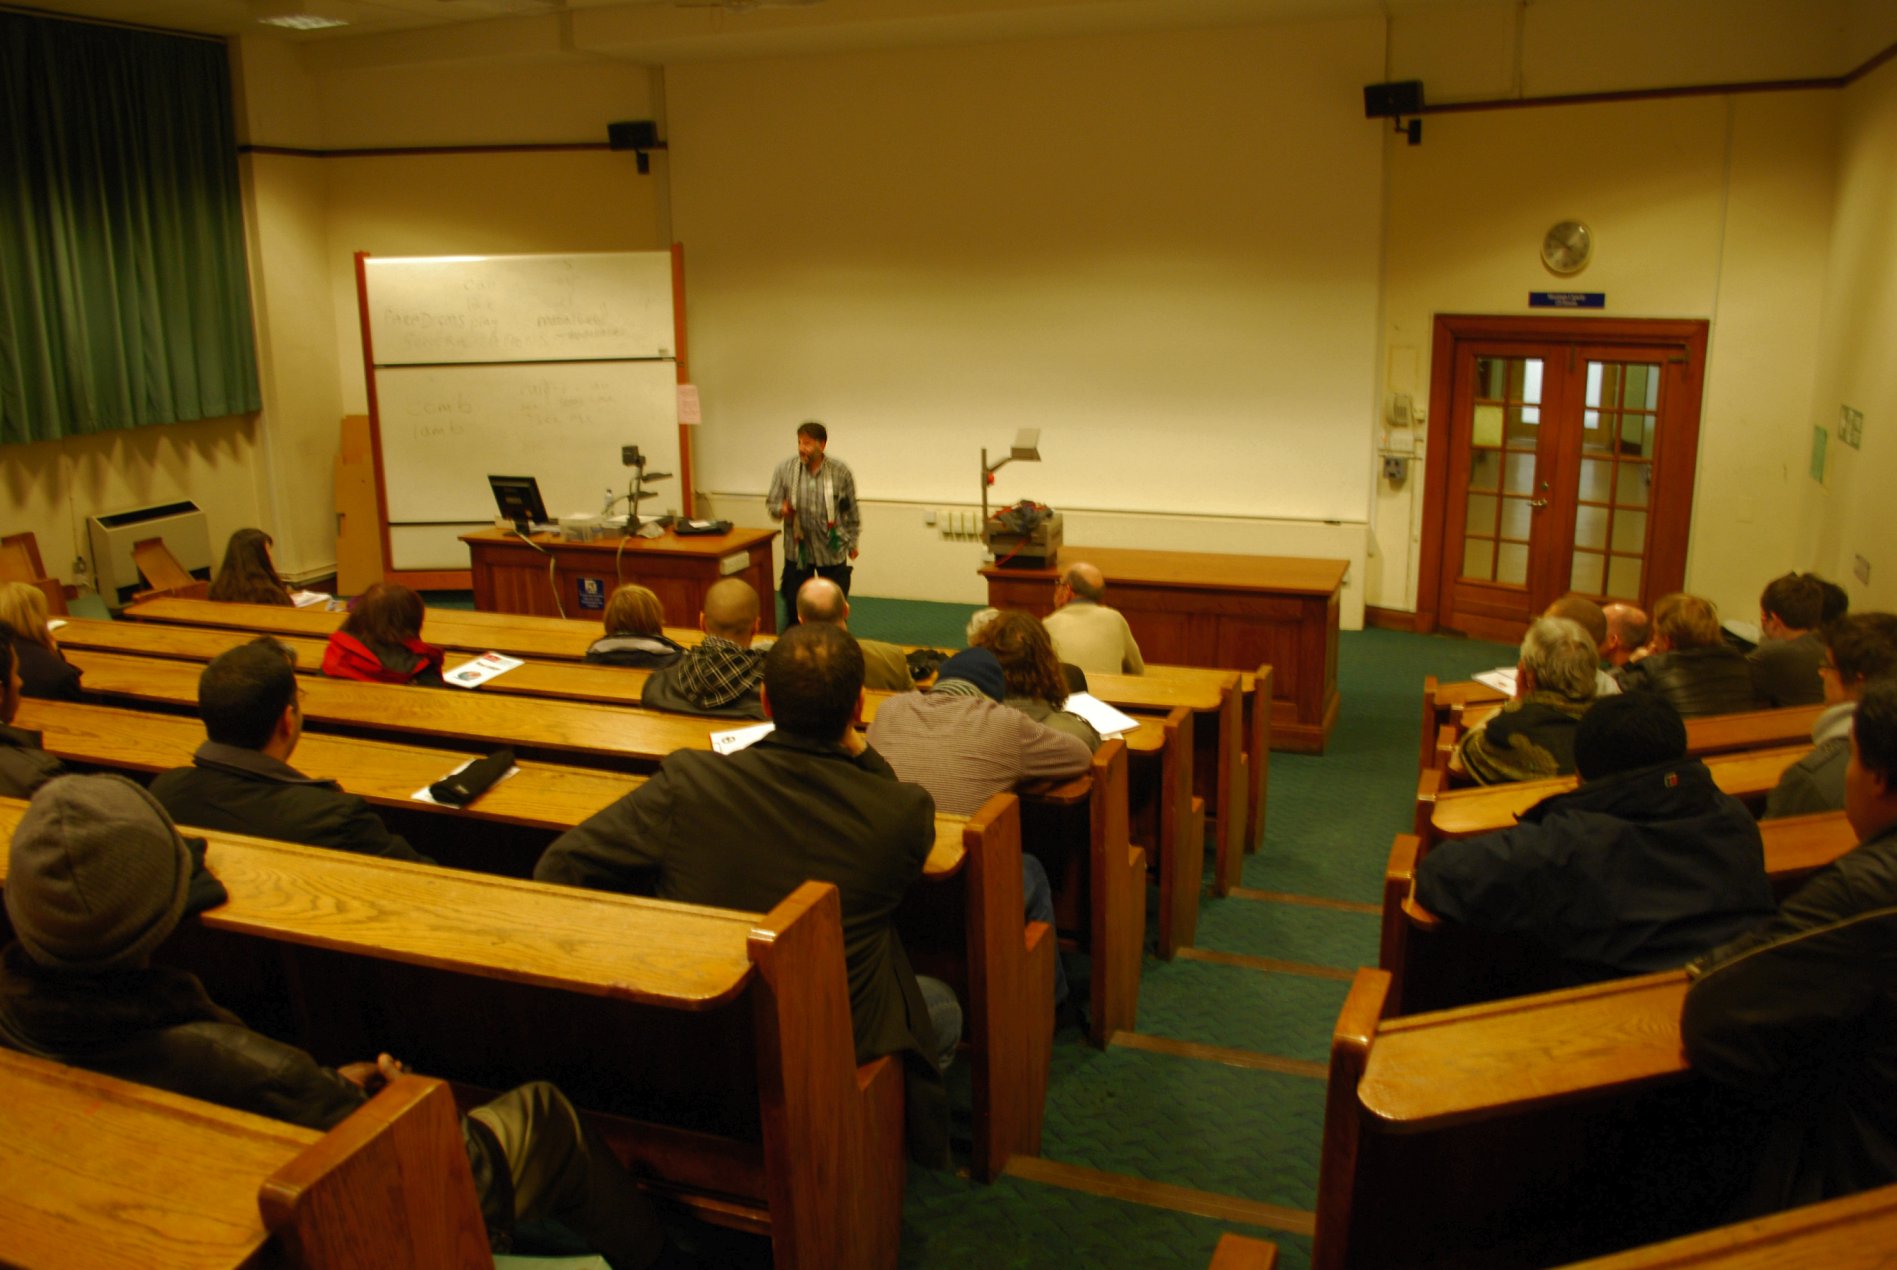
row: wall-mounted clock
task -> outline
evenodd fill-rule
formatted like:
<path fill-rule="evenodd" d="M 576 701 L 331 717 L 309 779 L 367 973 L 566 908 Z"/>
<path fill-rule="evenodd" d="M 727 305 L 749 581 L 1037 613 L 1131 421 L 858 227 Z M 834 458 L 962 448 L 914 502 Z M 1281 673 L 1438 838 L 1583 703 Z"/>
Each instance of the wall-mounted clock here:
<path fill-rule="evenodd" d="M 1591 258 L 1593 244 L 1591 232 L 1587 225 L 1578 221 L 1566 220 L 1557 223 L 1548 230 L 1541 244 L 1541 258 L 1546 268 L 1557 274 L 1566 275 L 1577 273 L 1585 268 Z"/>

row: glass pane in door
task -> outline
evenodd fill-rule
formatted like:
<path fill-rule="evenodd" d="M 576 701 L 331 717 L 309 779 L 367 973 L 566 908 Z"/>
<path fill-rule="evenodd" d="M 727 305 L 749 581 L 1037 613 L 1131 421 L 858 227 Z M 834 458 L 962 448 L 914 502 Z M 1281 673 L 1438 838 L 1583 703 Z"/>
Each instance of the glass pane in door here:
<path fill-rule="evenodd" d="M 1543 364 L 1540 358 L 1479 357 L 1476 361 L 1474 394 L 1470 420 L 1470 465 L 1465 508 L 1462 577 L 1469 580 L 1496 581 L 1518 586 L 1525 584 L 1532 511 L 1528 500 L 1534 496 L 1541 417 Z"/>
<path fill-rule="evenodd" d="M 1576 548 L 1591 552 L 1585 561 L 1578 550 L 1570 573 L 1578 589 L 1582 578 L 1597 582 L 1588 592 L 1606 598 L 1638 600 L 1645 567 L 1649 521 L 1648 506 L 1655 448 L 1661 367 L 1658 363 L 1589 361 L 1586 374 L 1582 448 L 1576 527 Z M 1591 554 L 1605 548 L 1605 558 Z"/>

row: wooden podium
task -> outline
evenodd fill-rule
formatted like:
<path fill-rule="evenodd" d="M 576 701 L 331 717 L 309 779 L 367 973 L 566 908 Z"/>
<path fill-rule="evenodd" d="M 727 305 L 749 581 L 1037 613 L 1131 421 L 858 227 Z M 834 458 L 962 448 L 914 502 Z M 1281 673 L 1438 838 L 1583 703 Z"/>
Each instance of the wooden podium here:
<path fill-rule="evenodd" d="M 1273 748 L 1321 754 L 1337 714 L 1336 666 L 1339 628 L 1339 592 L 1349 561 L 1105 548 L 1065 545 L 1054 567 L 983 567 L 991 607 L 1023 609 L 1044 618 L 1052 609 L 1054 583 L 1061 569 L 1080 561 L 1095 564 L 1107 576 L 1107 603 L 1124 614 L 1147 662 L 1253 671 L 1263 663 L 1274 667 Z"/>
<path fill-rule="evenodd" d="M 461 536 L 470 553 L 472 586 L 477 611 L 557 616 L 598 619 L 613 590 L 622 583 L 635 583 L 654 591 L 662 604 L 667 625 L 697 628 L 707 588 L 725 576 L 737 576 L 750 583 L 759 595 L 762 631 L 777 630 L 773 549 L 776 529 L 735 528 L 727 534 L 679 537 L 669 530 L 658 538 L 614 537 L 585 542 L 566 541 L 555 532 L 523 538 L 514 531 L 496 528 Z"/>

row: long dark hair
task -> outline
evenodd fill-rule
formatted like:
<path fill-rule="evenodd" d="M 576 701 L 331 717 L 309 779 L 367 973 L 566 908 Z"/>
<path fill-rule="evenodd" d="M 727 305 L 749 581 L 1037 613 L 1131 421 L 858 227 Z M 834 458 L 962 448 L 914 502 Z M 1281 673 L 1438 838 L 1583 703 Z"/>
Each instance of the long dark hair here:
<path fill-rule="evenodd" d="M 268 549 L 274 544 L 271 536 L 257 528 L 243 528 L 234 532 L 229 539 L 223 561 L 207 593 L 210 599 L 220 601 L 279 604 L 291 604 L 288 589 L 274 567 Z"/>
<path fill-rule="evenodd" d="M 973 646 L 989 648 L 1003 667 L 1007 695 L 1041 700 L 1058 710 L 1068 696 L 1064 676 L 1050 638 L 1040 620 L 1025 611 L 1007 610 L 1000 613 L 974 636 Z"/>
<path fill-rule="evenodd" d="M 419 638 L 425 612 L 423 601 L 414 590 L 399 584 L 376 583 L 367 588 L 355 601 L 341 628 L 343 632 L 370 646 L 400 647 L 410 640 Z"/>

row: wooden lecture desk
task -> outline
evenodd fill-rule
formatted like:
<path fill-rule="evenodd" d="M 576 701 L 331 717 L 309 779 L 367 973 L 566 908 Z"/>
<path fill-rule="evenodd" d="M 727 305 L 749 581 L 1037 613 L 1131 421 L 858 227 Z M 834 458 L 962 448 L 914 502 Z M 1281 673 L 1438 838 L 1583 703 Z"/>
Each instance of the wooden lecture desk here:
<path fill-rule="evenodd" d="M 1096 564 L 1106 575 L 1108 604 L 1126 616 L 1146 661 L 1251 671 L 1268 662 L 1276 671 L 1272 722 L 1274 746 L 1298 752 L 1322 753 L 1339 709 L 1336 682 L 1340 589 L 1349 564 L 1344 560 L 1215 554 L 1075 546 L 1063 546 L 1055 567 L 982 567 L 990 606 L 1024 609 L 1044 618 L 1052 611 L 1053 585 L 1062 567 L 1081 562 Z"/>
<path fill-rule="evenodd" d="M 773 551 L 776 529 L 736 528 L 723 535 L 679 536 L 669 530 L 653 539 L 617 536 L 586 542 L 565 541 L 556 533 L 537 534 L 526 540 L 510 529 L 494 528 L 465 535 L 460 539 L 468 545 L 475 605 L 479 611 L 559 616 L 598 618 L 615 586 L 632 581 L 656 593 L 669 624 L 696 628 L 707 588 L 725 576 L 738 576 L 750 583 L 760 596 L 763 631 L 775 632 Z"/>

